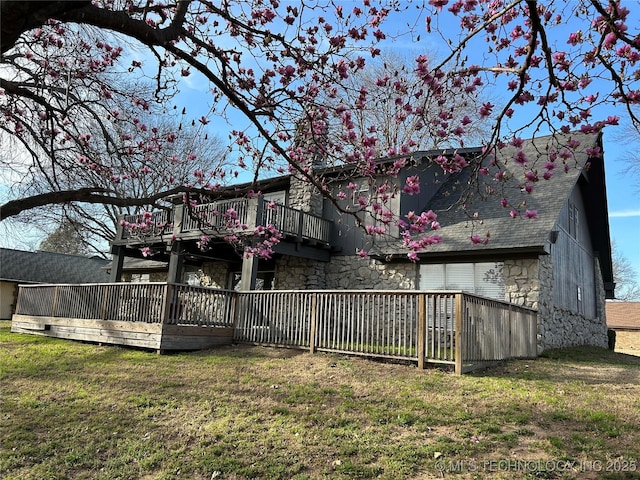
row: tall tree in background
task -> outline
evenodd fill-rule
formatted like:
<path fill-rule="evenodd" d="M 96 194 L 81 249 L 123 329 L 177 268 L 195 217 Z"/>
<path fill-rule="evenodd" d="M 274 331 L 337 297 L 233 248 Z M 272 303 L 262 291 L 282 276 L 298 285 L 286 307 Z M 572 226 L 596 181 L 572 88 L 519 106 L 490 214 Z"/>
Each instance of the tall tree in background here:
<path fill-rule="evenodd" d="M 380 150 L 374 119 L 357 125 L 362 110 L 376 98 L 367 90 L 360 90 L 356 101 L 349 100 L 350 78 L 378 56 L 385 40 L 398 34 L 392 22 L 412 18 L 403 35 L 419 48 L 424 39 L 438 40 L 448 49 L 442 58 L 432 58 L 427 50 L 417 55 L 410 69 L 422 82 L 412 94 L 402 88 L 390 91 L 390 100 L 411 115 L 394 115 L 393 122 L 411 122 L 427 100 L 434 106 L 433 117 L 444 120 L 435 131 L 453 147 L 464 146 L 467 133 L 478 120 L 491 122 L 484 149 L 487 155 L 506 145 L 522 145 L 522 137 L 564 131 L 598 132 L 620 120 L 610 112 L 612 105 L 635 126 L 640 123 L 632 107 L 640 102 L 640 38 L 630 10 L 621 1 L 583 0 L 574 2 L 522 0 L 429 0 L 427 4 L 391 1 L 352 3 L 314 2 L 297 5 L 268 0 L 213 2 L 206 0 L 163 2 L 97 0 L 87 1 L 2 2 L 0 128 L 20 146 L 25 155 L 14 159 L 30 171 L 47 170 L 47 191 L 8 201 L 0 209 L 0 220 L 42 205 L 83 202 L 128 206 L 152 205 L 168 194 L 193 191 L 215 194 L 217 181 L 194 173 L 190 182 L 172 182 L 161 191 L 143 198 L 124 196 L 111 186 L 67 185 L 60 179 L 74 171 L 92 172 L 118 184 L 131 176 L 126 162 L 106 166 L 96 152 L 104 149 L 110 159 L 133 155 L 153 157 L 172 136 L 156 135 L 150 145 L 132 143 L 124 147 L 115 136 L 114 122 L 132 123 L 155 102 L 166 105 L 182 78 L 192 75 L 209 83 L 211 115 L 239 114 L 247 123 L 240 126 L 235 115 L 231 133 L 237 164 L 227 175 L 249 168 L 256 178 L 280 167 L 315 184 L 327 196 L 309 164 L 320 150 L 327 163 L 350 163 L 356 175 L 373 175 Z M 513 159 L 522 167 L 517 176 L 524 189 L 533 189 L 546 162 L 559 166 L 567 160 L 556 154 L 576 147 L 574 140 L 553 146 L 540 165 L 531 163 L 519 151 Z M 464 98 L 490 86 L 500 93 L 499 100 L 483 101 L 473 116 L 450 118 L 452 98 Z M 132 95 L 107 79 L 116 76 L 147 76 L 153 71 L 153 90 Z M 416 144 L 413 136 L 399 141 L 398 151 L 411 150 Z M 517 211 L 520 198 L 501 199 Z M 293 143 L 302 126 L 306 144 Z M 483 175 L 477 164 L 460 164 L 455 168 L 474 168 Z M 148 175 L 161 175 L 150 161 Z M 43 157 L 32 146 L 36 144 L 47 154 Z M 211 120 L 207 116 L 198 119 L 203 125 Z M 443 161 L 443 168 L 451 169 L 450 161 Z M 561 170 L 549 167 L 547 175 Z"/>
<path fill-rule="evenodd" d="M 79 255 L 85 255 L 89 253 L 89 249 L 84 239 L 83 230 L 83 224 L 68 220 L 64 220 L 40 243 L 39 250 L 50 252 Z"/>
<path fill-rule="evenodd" d="M 627 151 L 622 159 L 624 165 L 623 174 L 630 176 L 634 180 L 637 192 L 640 194 L 640 153 L 638 149 L 638 142 L 640 139 L 640 127 L 630 122 L 625 122 L 617 132 L 615 136 L 616 142 L 627 147 Z M 638 111 L 637 106 L 633 111 Z"/>
<path fill-rule="evenodd" d="M 376 135 L 376 156 L 383 157 L 410 153 L 414 151 L 482 144 L 483 140 L 489 136 L 491 126 L 488 120 L 478 121 L 470 120 L 477 117 L 476 113 L 489 98 L 481 88 L 475 88 L 456 96 L 445 97 L 425 91 L 424 83 L 413 65 L 413 58 L 405 52 L 400 53 L 385 49 L 381 54 L 367 63 L 366 67 L 352 75 L 345 83 L 345 96 L 337 97 L 335 106 L 361 104 L 352 116 L 355 127 L 361 137 Z M 456 135 L 451 135 L 450 125 L 457 125 Z M 412 102 L 413 98 L 420 98 L 421 102 Z M 439 58 L 435 52 L 429 56 Z"/>
<path fill-rule="evenodd" d="M 631 263 L 616 246 L 612 241 L 612 250 L 613 272 L 614 281 L 616 285 L 615 290 L 615 294 L 616 300 L 623 301 L 640 301 L 640 286 L 636 280 L 636 272 Z"/>

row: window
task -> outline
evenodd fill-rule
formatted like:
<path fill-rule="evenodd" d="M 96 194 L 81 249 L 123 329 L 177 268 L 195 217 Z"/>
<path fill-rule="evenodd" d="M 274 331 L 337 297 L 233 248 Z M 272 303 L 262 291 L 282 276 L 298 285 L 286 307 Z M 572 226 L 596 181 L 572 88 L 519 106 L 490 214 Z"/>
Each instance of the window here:
<path fill-rule="evenodd" d="M 572 237 L 576 239 L 578 238 L 579 218 L 579 213 L 578 209 L 574 203 L 569 202 L 568 208 L 569 212 L 569 233 Z"/>
<path fill-rule="evenodd" d="M 258 271 L 257 274 L 255 290 L 274 290 L 274 285 L 275 271 Z M 238 291 L 240 287 L 241 279 L 242 275 L 241 272 L 231 272 L 229 279 L 229 289 Z"/>
<path fill-rule="evenodd" d="M 184 274 L 184 283 L 185 283 L 191 286 L 200 286 L 200 279 L 197 271 L 186 271 Z"/>
<path fill-rule="evenodd" d="M 274 202 L 280 205 L 286 205 L 286 191 L 279 191 L 275 192 L 264 193 L 262 196 L 265 203 Z"/>
<path fill-rule="evenodd" d="M 475 263 L 427 264 L 420 265 L 420 277 L 419 288 L 425 290 L 462 290 L 479 295 L 504 301 L 505 291 L 502 262 L 480 262 Z"/>
<path fill-rule="evenodd" d="M 584 312 L 583 301 L 583 291 L 582 286 L 578 285 L 577 288 L 577 309 L 578 313 L 582 313 Z"/>
<path fill-rule="evenodd" d="M 357 186 L 359 187 L 352 193 L 352 204 L 355 206 L 360 206 L 359 200 L 362 196 L 368 203 L 370 199 L 369 192 L 369 187 L 368 183 L 364 182 Z"/>

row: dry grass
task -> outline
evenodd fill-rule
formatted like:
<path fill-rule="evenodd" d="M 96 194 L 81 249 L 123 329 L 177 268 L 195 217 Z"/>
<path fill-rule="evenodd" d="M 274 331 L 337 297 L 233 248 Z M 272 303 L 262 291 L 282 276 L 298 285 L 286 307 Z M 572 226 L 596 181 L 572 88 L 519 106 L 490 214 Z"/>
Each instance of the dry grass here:
<path fill-rule="evenodd" d="M 640 478 L 640 426 L 640 358 L 592 348 L 553 352 L 538 360 L 512 362 L 462 378 L 438 369 L 419 371 L 413 366 L 382 363 L 351 357 L 247 346 L 238 346 L 193 353 L 159 356 L 147 352 L 8 333 L 8 322 L 0 323 L 0 479 L 259 479 L 374 478 L 389 479 L 476 478 Z"/>

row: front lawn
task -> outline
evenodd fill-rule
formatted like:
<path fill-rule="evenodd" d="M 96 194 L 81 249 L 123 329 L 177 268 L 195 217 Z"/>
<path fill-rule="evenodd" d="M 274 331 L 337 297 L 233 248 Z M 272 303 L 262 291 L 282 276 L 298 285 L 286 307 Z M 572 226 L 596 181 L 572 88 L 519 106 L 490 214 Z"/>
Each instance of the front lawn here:
<path fill-rule="evenodd" d="M 163 355 L 137 350 L 9 333 L 9 323 L 0 321 L 0 479 L 293 479 L 342 478 L 418 479 L 443 478 L 640 478 L 640 358 L 589 348 L 554 351 L 535 361 L 516 361 L 460 377 L 439 369 L 417 370 L 415 366 L 392 364 L 350 357 L 262 347 L 234 346 L 200 352 Z"/>

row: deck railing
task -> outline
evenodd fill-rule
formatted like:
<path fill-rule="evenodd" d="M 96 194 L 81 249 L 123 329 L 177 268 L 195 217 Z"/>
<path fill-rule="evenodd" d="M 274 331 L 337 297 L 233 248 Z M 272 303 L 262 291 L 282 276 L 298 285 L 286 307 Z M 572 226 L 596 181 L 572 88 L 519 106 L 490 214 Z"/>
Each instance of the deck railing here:
<path fill-rule="evenodd" d="M 179 233 L 205 230 L 224 231 L 232 229 L 233 219 L 237 219 L 239 224 L 246 224 L 248 215 L 248 201 L 245 199 L 233 199 L 229 200 L 221 201 L 194 206 L 190 211 L 184 211 L 182 215 L 182 226 Z M 227 212 L 234 211 L 233 217 Z"/>
<path fill-rule="evenodd" d="M 160 283 L 134 284 L 118 283 L 90 285 L 47 285 L 21 286 L 16 313 L 22 315 L 79 319 L 110 320 L 190 326 L 234 327 L 234 338 L 236 342 L 303 348 L 314 351 L 323 351 L 416 361 L 421 368 L 428 362 L 453 364 L 458 374 L 489 362 L 515 358 L 534 358 L 536 354 L 537 314 L 535 310 L 461 292 L 345 290 L 301 291 L 263 291 L 237 292 L 184 285 Z"/>
<path fill-rule="evenodd" d="M 109 284 L 54 285 L 20 285 L 16 314 L 43 317 L 95 320 L 126 321 L 141 323 L 159 323 L 179 325 L 220 326 L 233 326 L 233 292 L 229 291 L 177 284 L 157 283 L 115 283 Z"/>
<path fill-rule="evenodd" d="M 332 222 L 324 218 L 283 205 L 264 201 L 261 197 L 252 199 L 232 199 L 203 204 L 188 208 L 182 205 L 174 207 L 172 212 L 163 211 L 144 214 L 123 216 L 116 241 L 132 239 L 148 239 L 163 236 L 181 235 L 192 233 L 214 235 L 226 235 L 232 232 L 252 232 L 256 226 L 272 224 L 283 235 L 293 237 L 299 241 L 311 241 L 326 245 L 330 244 L 332 232 Z"/>
<path fill-rule="evenodd" d="M 121 218 L 121 224 L 117 234 L 120 239 L 137 239 L 155 237 L 167 234 L 171 234 L 173 230 L 173 212 L 164 210 L 162 211 L 155 211 L 148 214 L 137 214 L 123 215 Z"/>

